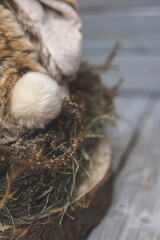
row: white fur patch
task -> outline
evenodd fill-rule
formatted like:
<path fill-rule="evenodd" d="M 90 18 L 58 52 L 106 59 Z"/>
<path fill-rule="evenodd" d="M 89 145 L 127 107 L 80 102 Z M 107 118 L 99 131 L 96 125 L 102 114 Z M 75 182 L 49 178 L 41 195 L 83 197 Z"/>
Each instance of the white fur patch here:
<path fill-rule="evenodd" d="M 12 105 L 11 110 L 13 115 L 18 121 L 20 125 L 25 125 L 28 129 L 43 128 L 50 121 L 58 116 L 61 110 L 62 102 L 65 96 L 64 89 L 57 84 L 56 81 L 44 74 L 35 72 L 29 72 L 24 75 L 16 84 L 13 90 L 12 97 Z"/>

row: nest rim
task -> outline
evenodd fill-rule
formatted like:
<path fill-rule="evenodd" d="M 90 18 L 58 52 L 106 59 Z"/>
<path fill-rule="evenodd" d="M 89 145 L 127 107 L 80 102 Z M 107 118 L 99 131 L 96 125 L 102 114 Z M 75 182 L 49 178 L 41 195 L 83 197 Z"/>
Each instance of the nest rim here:
<path fill-rule="evenodd" d="M 95 168 L 91 169 L 93 170 L 93 175 L 96 175 L 96 171 L 98 170 L 101 177 L 100 181 L 99 181 L 95 183 L 93 178 L 91 181 L 92 173 L 91 171 L 90 176 L 90 177 L 85 178 L 83 182 L 82 183 L 81 182 L 79 187 L 80 191 L 78 191 L 76 195 L 74 200 L 70 202 L 68 208 L 73 207 L 73 208 L 77 206 L 81 207 L 80 203 L 84 200 L 82 199 L 90 199 L 90 196 L 94 195 L 98 188 L 104 184 L 109 179 L 112 174 L 111 161 L 111 153 L 110 146 L 106 137 L 104 137 L 104 139 L 99 142 L 96 147 L 94 152 L 92 158 L 94 165 L 96 162 L 98 166 L 95 170 Z M 38 222 L 43 220 L 47 218 L 48 217 L 52 217 L 53 219 L 57 218 L 61 219 L 61 213 L 65 210 L 65 205 L 64 207 L 52 209 L 36 218 L 35 222 Z M 11 225 L 3 225 L 3 226 L 2 230 L 0 227 L 0 232 L 15 228 Z M 99 167 L 99 164 L 103 164 L 101 163 L 106 163 L 106 165 L 103 165 L 103 173 L 102 175 Z M 83 183 L 85 183 L 85 189 L 86 189 L 83 193 Z M 27 225 L 28 224 L 24 224 L 17 226 L 19 227 Z M 88 202 L 85 206 L 87 207 Z M 87 181 L 88 182 L 90 183 L 88 185 Z M 81 190 L 81 186 L 82 188 L 82 193 Z"/>

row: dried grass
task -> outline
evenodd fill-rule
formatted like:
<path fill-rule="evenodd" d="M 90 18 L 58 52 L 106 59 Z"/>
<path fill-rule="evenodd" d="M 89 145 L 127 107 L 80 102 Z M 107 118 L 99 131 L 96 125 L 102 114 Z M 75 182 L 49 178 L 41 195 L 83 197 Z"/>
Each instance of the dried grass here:
<path fill-rule="evenodd" d="M 86 63 L 82 63 L 76 81 L 70 84 L 71 97 L 71 101 L 65 99 L 64 101 L 61 113 L 58 118 L 51 123 L 47 128 L 43 130 L 33 131 L 28 133 L 24 136 L 19 136 L 17 140 L 9 144 L 0 144 L 0 221 L 1 225 L 10 225 L 14 226 L 26 224 L 30 224 L 38 218 L 52 209 L 64 209 L 62 213 L 62 218 L 70 203 L 74 198 L 78 184 L 81 178 L 87 176 L 91 177 L 86 169 L 84 163 L 91 163 L 91 154 L 99 138 L 103 137 L 104 125 L 115 122 L 115 112 L 113 100 L 117 93 L 117 88 L 108 89 L 102 85 L 101 80 L 98 73 L 90 68 Z M 119 45 L 116 45 L 108 59 L 105 71 L 107 71 L 111 65 L 111 61 L 115 55 Z"/>

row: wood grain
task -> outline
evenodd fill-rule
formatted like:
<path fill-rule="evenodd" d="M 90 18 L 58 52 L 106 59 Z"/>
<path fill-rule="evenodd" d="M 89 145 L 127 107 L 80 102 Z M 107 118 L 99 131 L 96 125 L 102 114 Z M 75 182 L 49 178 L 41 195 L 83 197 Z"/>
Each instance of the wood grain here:
<path fill-rule="evenodd" d="M 122 87 L 124 89 L 144 90 L 149 91 L 155 91 L 160 90 L 160 44 L 160 26 L 159 24 L 160 20 L 160 16 L 152 16 L 148 17 L 144 16 L 135 17 L 131 16 L 119 17 L 109 17 L 105 15 L 103 16 L 91 16 L 82 18 L 83 22 L 84 30 L 84 57 L 94 63 L 98 64 L 104 62 L 106 57 L 110 52 L 114 43 L 119 39 L 122 43 L 122 47 L 115 61 L 115 65 L 118 66 L 119 71 L 111 71 L 104 76 L 104 82 L 110 85 L 116 83 L 119 77 L 123 77 L 125 81 Z"/>
<path fill-rule="evenodd" d="M 152 101 L 151 99 L 147 115 L 145 115 L 141 124 L 140 134 L 134 144 L 132 150 L 128 156 L 127 161 L 123 169 L 119 172 L 115 183 L 114 192 L 114 196 L 111 209 L 110 209 L 109 213 L 99 227 L 94 231 L 92 233 L 89 240 L 112 240 L 116 239 L 123 240 L 145 240 L 143 239 L 152 240 L 156 240 L 160 238 L 159 223 L 160 216 L 159 207 L 160 177 L 160 148 L 159 150 L 160 134 L 158 133 L 160 118 L 160 101 Z"/>
<path fill-rule="evenodd" d="M 126 5 L 140 5 L 155 4 L 159 4 L 159 0 L 117 0 L 119 1 L 115 0 L 77 0 L 79 7 L 84 7 L 103 6 L 112 5 L 116 6 L 119 5 L 117 6 Z"/>
<path fill-rule="evenodd" d="M 124 154 L 130 143 L 132 139 L 132 137 L 138 126 L 142 115 L 148 105 L 148 103 L 149 99 L 136 99 L 132 98 L 128 99 L 121 97 L 119 97 L 116 101 L 116 105 L 118 116 L 118 120 L 117 127 L 109 128 L 106 129 L 107 133 L 109 136 L 112 152 L 112 161 L 113 171 L 117 171 L 119 166 L 120 160 Z M 130 106 L 129 108 L 127 107 Z"/>
<path fill-rule="evenodd" d="M 122 45 L 122 48 L 120 52 L 120 56 L 132 55 L 141 56 L 145 55 L 160 56 L 160 23 L 159 25 L 160 20 L 160 16 L 118 16 L 114 17 L 105 15 L 99 16 L 90 16 L 82 17 L 83 28 L 84 40 L 84 55 L 88 57 L 89 56 L 95 56 L 106 53 L 112 48 L 113 44 L 117 41 L 121 41 Z"/>
<path fill-rule="evenodd" d="M 122 76 L 125 80 L 120 92 L 124 97 L 121 96 L 116 102 L 118 110 L 120 114 L 119 123 L 119 128 L 107 130 L 111 140 L 111 145 L 113 153 L 112 164 L 115 171 L 115 181 L 113 201 L 109 212 L 101 224 L 93 231 L 88 240 L 156 240 L 160 239 L 159 223 L 160 219 L 159 203 L 160 181 L 160 152 L 159 148 L 160 136 L 159 132 L 160 112 L 160 24 L 160 0 L 77 0 L 82 18 L 84 38 L 84 56 L 92 62 L 98 64 L 104 62 L 105 58 L 109 53 L 113 45 L 117 40 L 121 41 L 123 46 L 114 63 L 118 70 L 112 69 L 108 73 L 103 75 L 103 79 L 104 83 L 111 86 Z"/>
<path fill-rule="evenodd" d="M 140 57 L 131 56 L 127 57 L 116 57 L 116 58 L 113 63 L 113 67 L 110 71 L 105 74 L 102 75 L 103 81 L 106 85 L 111 86 L 115 85 L 122 76 L 123 80 L 124 80 L 120 90 L 120 95 L 124 92 L 129 92 L 133 91 L 134 92 L 136 98 L 138 92 L 139 97 L 148 96 L 155 93 L 155 95 L 159 94 L 160 96 L 160 59 L 158 56 L 157 58 L 153 57 Z M 96 64 L 100 64 L 104 63 L 106 56 L 102 56 L 104 57 L 95 57 L 87 58 L 91 63 Z M 130 96 L 133 97 L 133 94 Z M 127 96 L 129 97 L 129 93 Z"/>

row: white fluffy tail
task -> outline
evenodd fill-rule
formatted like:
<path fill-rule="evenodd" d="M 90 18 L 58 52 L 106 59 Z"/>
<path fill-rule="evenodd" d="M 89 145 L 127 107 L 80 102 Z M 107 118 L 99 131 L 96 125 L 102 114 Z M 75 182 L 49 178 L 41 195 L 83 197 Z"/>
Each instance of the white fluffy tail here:
<path fill-rule="evenodd" d="M 44 128 L 46 124 L 58 116 L 61 110 L 62 102 L 64 97 L 69 97 L 65 93 L 65 89 L 59 86 L 56 81 L 44 74 L 36 72 L 29 72 L 24 75 L 16 84 L 13 90 L 12 97 L 12 104 L 11 109 L 12 113 L 19 123 L 20 125 L 24 125 L 29 129 Z"/>

